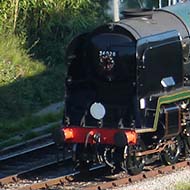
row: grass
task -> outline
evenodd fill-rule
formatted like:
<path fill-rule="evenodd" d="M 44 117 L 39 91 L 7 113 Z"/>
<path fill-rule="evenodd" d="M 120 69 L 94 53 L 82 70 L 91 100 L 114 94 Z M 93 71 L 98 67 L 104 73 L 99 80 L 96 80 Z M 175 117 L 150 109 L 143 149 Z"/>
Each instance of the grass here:
<path fill-rule="evenodd" d="M 33 116 L 24 118 L 17 121 L 8 121 L 0 124 L 0 148 L 24 141 L 31 139 L 40 135 L 45 134 L 51 132 L 56 127 L 59 125 L 54 123 L 62 119 L 62 113 L 63 111 L 58 112 L 60 113 L 49 114 L 42 116 Z M 38 128 L 39 126 L 39 130 L 33 130 L 37 128 Z"/>
<path fill-rule="evenodd" d="M 7 136 L 11 134 L 12 135 L 10 136 L 19 134 L 23 132 L 24 132 L 29 129 L 33 129 L 41 126 L 46 125 L 49 123 L 57 121 L 62 117 L 62 112 L 55 114 L 50 114 L 43 116 L 35 116 L 27 117 L 23 119 L 21 119 L 17 121 L 9 121 L 5 122 L 2 124 L 0 124 L 1 128 L 1 133 L 5 132 L 8 133 Z M 6 140 L 6 137 L 5 138 Z"/>
<path fill-rule="evenodd" d="M 180 183 L 176 185 L 175 190 L 189 190 L 190 188 L 190 182 L 188 183 Z"/>
<path fill-rule="evenodd" d="M 46 69 L 45 65 L 37 61 L 32 60 L 25 49 L 22 46 L 22 42 L 21 38 L 8 34 L 2 34 L 1 32 L 0 39 L 0 87 L 7 85 L 16 81 L 20 79 L 21 78 L 31 77 L 40 73 L 44 72 Z"/>
<path fill-rule="evenodd" d="M 54 113 L 43 116 L 34 116 L 34 113 L 38 111 L 52 103 L 62 101 L 64 96 L 64 80 L 65 70 L 64 63 L 49 67 L 41 61 L 34 60 L 28 53 L 26 49 L 23 47 L 24 39 L 16 37 L 17 36 L 2 33 L 0 36 L 0 147 L 16 143 L 36 136 L 40 134 L 40 132 L 33 132 L 32 129 L 36 128 L 61 119 L 62 117 L 62 113 Z M 20 136 L 20 138 L 13 139 L 14 136 Z"/>
<path fill-rule="evenodd" d="M 2 35 L 0 38 L 0 121 L 1 123 L 5 121 L 10 120 L 10 118 L 16 119 L 20 119 L 22 117 L 30 116 L 34 112 L 35 112 L 52 103 L 58 102 L 63 100 L 64 94 L 64 84 L 65 68 L 64 63 L 55 65 L 50 67 L 46 66 L 43 62 L 37 61 L 33 59 L 29 56 L 27 51 L 22 46 L 22 41 L 18 38 L 12 35 Z"/>

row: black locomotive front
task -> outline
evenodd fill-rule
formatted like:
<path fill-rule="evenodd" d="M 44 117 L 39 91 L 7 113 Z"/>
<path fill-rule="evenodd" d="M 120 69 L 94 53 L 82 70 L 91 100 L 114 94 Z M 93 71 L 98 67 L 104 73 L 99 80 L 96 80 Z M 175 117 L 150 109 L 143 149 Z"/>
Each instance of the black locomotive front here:
<path fill-rule="evenodd" d="M 136 44 L 132 35 L 120 27 L 115 27 L 111 25 L 102 27 L 94 31 L 92 34 L 88 35 L 79 50 L 78 56 L 69 55 L 69 61 L 70 65 L 68 73 L 68 77 L 66 83 L 67 90 L 66 105 L 66 113 L 67 121 L 69 118 L 69 123 L 73 125 L 79 125 L 85 121 L 85 125 L 92 126 L 102 125 L 104 127 L 124 127 L 129 128 L 134 127 L 136 109 L 135 111 L 136 97 L 136 60 L 135 56 L 136 50 Z M 101 124 L 90 114 L 90 108 L 93 103 L 101 103 L 104 107 L 106 112 Z M 111 30 L 110 27 L 113 27 Z"/>
<path fill-rule="evenodd" d="M 68 61 L 69 67 L 66 82 L 66 121 L 69 125 L 86 126 L 97 126 L 113 128 L 148 128 L 153 126 L 153 120 L 146 121 L 145 114 L 145 108 L 155 109 L 158 99 L 149 98 L 154 94 L 162 92 L 166 90 L 164 84 L 162 84 L 165 80 L 170 81 L 172 88 L 178 88 L 183 86 L 183 56 L 181 36 L 176 30 L 171 30 L 155 34 L 140 38 L 135 35 L 134 31 L 129 31 L 128 25 L 124 22 L 126 25 L 116 24 L 110 24 L 100 27 L 91 33 L 82 35 L 75 39 L 71 44 L 68 50 Z M 90 111 L 97 109 L 97 113 L 103 111 L 102 116 L 96 118 Z M 92 110 L 92 106 L 97 107 Z"/>
<path fill-rule="evenodd" d="M 190 32 L 188 22 L 184 18 L 188 17 L 189 13 L 190 1 L 183 4 L 159 10 L 135 13 L 133 12 L 124 12 L 124 19 L 116 23 L 109 23 L 99 27 L 89 33 L 83 34 L 75 38 L 68 47 L 67 54 L 67 58 L 68 72 L 65 84 L 66 88 L 65 105 L 64 123 L 57 138 L 55 138 L 57 142 L 62 141 L 72 146 L 73 159 L 75 163 L 105 163 L 113 168 L 118 165 L 133 174 L 140 172 L 146 162 L 148 163 L 152 162 L 155 156 L 160 158 L 168 164 L 175 163 L 182 154 L 186 151 L 190 152 L 189 138 L 190 124 L 190 89 L 188 85 L 189 79 L 185 77 L 190 75 L 189 69 L 190 59 Z M 184 85 L 184 79 L 188 81 Z"/>

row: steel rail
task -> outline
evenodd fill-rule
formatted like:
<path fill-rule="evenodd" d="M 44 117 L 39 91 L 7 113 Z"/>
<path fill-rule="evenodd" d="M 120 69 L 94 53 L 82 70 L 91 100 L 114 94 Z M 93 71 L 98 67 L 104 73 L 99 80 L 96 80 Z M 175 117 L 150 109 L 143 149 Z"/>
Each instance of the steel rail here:
<path fill-rule="evenodd" d="M 16 174 L 9 176 L 0 179 L 0 187 L 2 187 L 6 185 L 11 183 L 15 183 L 19 182 L 23 177 L 24 179 L 24 176 L 30 175 L 32 173 L 39 171 L 44 170 L 50 167 L 57 166 L 58 162 L 57 161 L 53 161 L 51 162 L 50 162 L 46 164 L 32 168 L 31 169 L 20 172 L 17 174 Z M 66 156 L 68 157 L 64 157 L 66 158 L 61 160 L 60 159 L 59 164 L 65 162 L 66 164 L 71 161 L 71 156 Z"/>
<path fill-rule="evenodd" d="M 46 181 L 38 183 L 37 183 L 30 185 L 22 187 L 21 187 L 15 190 L 38 190 L 43 188 L 47 188 L 55 185 L 64 185 L 64 184 L 69 182 L 72 181 L 72 177 L 80 173 L 81 172 L 75 172 L 71 174 L 67 176 L 68 175 L 56 178 Z"/>
<path fill-rule="evenodd" d="M 42 136 L 26 142 L 16 145 L 10 147 L 0 151 L 0 162 L 5 161 L 9 159 L 15 158 L 38 150 L 43 149 L 47 147 L 52 146 L 55 144 L 51 139 L 51 135 L 49 134 Z M 37 145 L 41 142 L 44 142 L 40 145 Z M 30 146 L 31 146 L 31 148 L 27 148 Z M 50 142 L 47 142 L 48 141 Z"/>
<path fill-rule="evenodd" d="M 112 188 L 119 187 L 136 182 L 140 180 L 141 180 L 157 176 L 161 174 L 166 174 L 170 172 L 181 168 L 190 166 L 190 161 L 183 161 L 173 165 L 161 167 L 158 168 L 150 171 L 145 171 L 137 175 L 133 176 L 121 177 L 123 178 L 118 179 L 114 179 L 110 181 L 102 183 L 100 182 L 96 184 L 98 185 L 86 185 L 88 186 L 81 188 L 84 190 L 102 190 Z M 20 187 L 16 190 L 28 190 L 47 189 L 50 187 L 58 185 L 62 185 L 63 186 L 67 184 L 72 181 L 73 183 L 73 177 L 78 174 L 80 173 L 78 172 L 73 173 L 73 174 L 56 178 L 50 179 L 46 181 L 29 185 L 22 187 Z"/>
<path fill-rule="evenodd" d="M 183 167 L 187 167 L 190 166 L 190 161 L 184 161 L 177 163 L 173 165 L 166 166 L 150 171 L 143 172 L 139 174 L 134 176 L 124 177 L 125 178 L 115 180 L 101 184 L 96 185 L 92 186 L 84 187 L 83 190 L 102 190 L 112 188 L 119 187 L 139 181 L 145 179 L 157 176 L 160 174 L 167 174 L 169 172 L 179 169 Z"/>
<path fill-rule="evenodd" d="M 30 171 L 34 171 L 40 168 L 48 167 L 48 165 L 53 165 L 51 164 L 60 162 L 59 163 L 63 161 L 63 156 L 60 157 L 59 151 L 63 149 L 57 150 L 57 159 L 56 156 L 55 144 L 51 139 L 49 133 L 48 135 L 44 135 L 42 136 L 29 141 L 26 142 L 28 143 L 23 143 L 16 145 L 10 147 L 12 148 L 6 149 L 5 150 L 5 155 L 4 153 L 2 157 L 2 152 L 0 152 L 0 165 L 1 169 L 0 182 L 0 186 L 2 186 L 8 183 L 15 182 L 16 182 L 21 174 L 27 173 Z M 45 153 L 49 154 L 47 158 L 52 158 L 50 159 L 43 159 L 43 157 L 41 157 L 42 151 L 44 155 Z M 30 159 L 34 157 L 34 165 L 31 165 L 32 159 Z M 21 168 L 19 168 L 19 164 L 23 164 Z M 50 154 L 52 154 L 52 157 L 49 157 Z M 65 155 L 67 160 L 68 155 Z M 12 149 L 13 150 L 15 151 L 11 153 Z"/>

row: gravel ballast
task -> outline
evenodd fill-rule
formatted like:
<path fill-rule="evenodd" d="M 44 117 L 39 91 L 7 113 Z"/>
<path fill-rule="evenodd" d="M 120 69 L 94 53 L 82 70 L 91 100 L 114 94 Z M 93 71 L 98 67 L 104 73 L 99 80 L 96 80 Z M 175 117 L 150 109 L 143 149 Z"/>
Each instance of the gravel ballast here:
<path fill-rule="evenodd" d="M 118 190 L 176 190 L 176 185 L 180 183 L 190 183 L 190 168 L 188 167 L 168 174 L 162 175 L 152 178 L 138 182 L 134 183 L 135 184 L 128 185 L 124 187 L 118 188 L 115 189 Z"/>

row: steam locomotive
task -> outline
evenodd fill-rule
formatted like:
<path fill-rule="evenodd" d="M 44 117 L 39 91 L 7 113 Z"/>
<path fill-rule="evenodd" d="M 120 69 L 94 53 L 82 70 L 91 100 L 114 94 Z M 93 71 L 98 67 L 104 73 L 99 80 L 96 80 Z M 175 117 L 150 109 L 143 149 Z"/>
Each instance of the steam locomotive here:
<path fill-rule="evenodd" d="M 190 152 L 190 34 L 190 1 L 155 10 L 123 11 L 123 18 L 118 22 L 109 23 L 101 26 L 88 33 L 82 34 L 75 38 L 70 44 L 67 50 L 67 59 L 68 71 L 65 83 L 66 88 L 64 122 L 63 126 L 56 132 L 55 141 L 58 145 L 63 143 L 71 146 L 73 160 L 77 165 L 84 166 L 90 166 L 97 163 L 105 163 L 113 169 L 124 169 L 130 174 L 134 175 L 142 171 L 144 166 L 154 160 L 160 158 L 164 164 L 172 164 L 178 161 L 179 157 L 188 157 Z"/>

